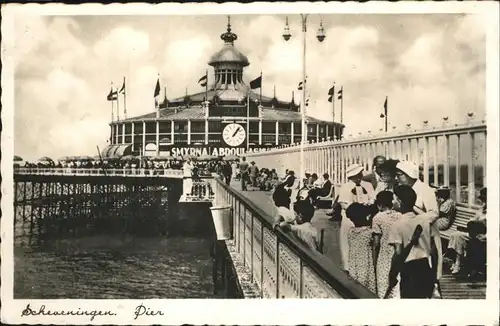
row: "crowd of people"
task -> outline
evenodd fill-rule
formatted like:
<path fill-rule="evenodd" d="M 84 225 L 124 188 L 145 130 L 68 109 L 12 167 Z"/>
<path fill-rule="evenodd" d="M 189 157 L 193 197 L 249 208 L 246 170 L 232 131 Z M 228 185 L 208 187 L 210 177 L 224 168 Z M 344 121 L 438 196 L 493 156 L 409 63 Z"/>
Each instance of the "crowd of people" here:
<path fill-rule="evenodd" d="M 469 277 L 473 280 L 484 279 L 484 262 L 479 258 L 486 242 L 486 188 L 481 189 L 478 199 L 483 203 L 483 207 L 465 228 L 460 228 L 451 234 L 447 248 L 442 248 L 441 231 L 447 230 L 453 225 L 456 214 L 456 206 L 450 195 L 451 190 L 446 187 L 434 188 L 420 180 L 418 166 L 411 162 L 388 159 L 378 155 L 373 161 L 373 168 L 371 174 L 365 174 L 362 165 L 354 164 L 346 169 L 346 183 L 341 185 L 336 200 L 332 200 L 331 220 L 340 220 L 339 242 L 342 265 L 347 273 L 381 298 L 428 298 L 441 296 L 439 282 L 443 272 L 443 258 L 447 253 L 455 256 L 451 270 L 452 274 L 460 273 L 466 255 Z M 316 174 L 309 174 L 300 182 L 293 171 L 287 171 L 286 176 L 275 183 L 272 197 L 278 212 L 274 226 L 292 233 L 312 250 L 319 250 L 318 230 L 310 223 L 315 214 L 318 198 L 332 193 L 330 177 L 326 172 L 320 182 Z M 242 160 L 239 169 L 249 175 L 250 166 Z M 246 190 L 245 185 L 242 180 L 242 190 Z"/>

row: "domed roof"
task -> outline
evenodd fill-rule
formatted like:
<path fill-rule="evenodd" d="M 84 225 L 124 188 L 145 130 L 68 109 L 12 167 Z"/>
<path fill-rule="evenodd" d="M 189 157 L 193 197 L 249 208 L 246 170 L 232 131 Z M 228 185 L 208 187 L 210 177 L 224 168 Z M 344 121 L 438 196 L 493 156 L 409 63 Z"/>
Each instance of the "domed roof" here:
<path fill-rule="evenodd" d="M 234 41 L 237 40 L 237 35 L 232 32 L 231 27 L 230 21 L 230 17 L 228 16 L 227 32 L 221 34 L 220 38 L 224 41 L 224 47 L 213 55 L 212 55 L 208 63 L 209 65 L 214 66 L 219 63 L 237 63 L 243 66 L 248 66 L 249 62 L 246 56 L 234 48 Z"/>
<path fill-rule="evenodd" d="M 225 44 L 221 50 L 212 55 L 208 63 L 209 65 L 214 66 L 219 63 L 238 63 L 244 66 L 248 66 L 249 62 L 247 57 L 236 49 L 232 44 Z"/>

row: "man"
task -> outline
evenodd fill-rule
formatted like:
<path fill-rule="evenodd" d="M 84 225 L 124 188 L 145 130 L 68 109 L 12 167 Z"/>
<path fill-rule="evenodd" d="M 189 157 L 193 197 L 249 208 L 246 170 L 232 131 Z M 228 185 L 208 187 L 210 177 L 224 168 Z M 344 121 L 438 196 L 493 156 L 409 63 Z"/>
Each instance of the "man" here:
<path fill-rule="evenodd" d="M 246 157 L 243 157 L 239 165 L 240 174 L 241 186 L 242 191 L 247 191 L 247 186 L 248 174 L 249 166 L 247 161 L 246 163 Z"/>
<path fill-rule="evenodd" d="M 224 178 L 226 184 L 229 185 L 230 185 L 232 173 L 232 169 L 230 163 L 226 161 L 222 163 L 222 171 L 221 171 Z"/>
<path fill-rule="evenodd" d="M 416 215 L 413 209 L 417 199 L 417 195 L 413 189 L 407 185 L 396 186 L 395 193 L 395 197 L 398 204 L 399 210 L 403 215 L 400 220 L 393 225 L 389 234 L 389 242 L 394 248 L 393 268 L 397 268 L 396 263 L 404 248 L 410 243 L 413 234 L 418 225 L 422 228 L 422 233 L 410 251 L 404 262 L 400 270 L 400 288 L 401 298 L 430 298 L 433 292 L 435 279 L 433 271 L 429 263 L 429 259 L 432 251 L 431 245 L 432 239 L 430 225 L 427 219 L 424 215 Z"/>
<path fill-rule="evenodd" d="M 249 166 L 250 183 L 251 183 L 253 187 L 257 187 L 257 181 L 259 170 L 254 161 L 252 161 L 250 167 Z"/>
<path fill-rule="evenodd" d="M 442 273 L 442 247 L 440 233 L 435 222 L 436 222 L 439 217 L 439 209 L 437 199 L 433 188 L 419 180 L 419 169 L 417 165 L 411 162 L 403 161 L 396 164 L 396 177 L 399 185 L 406 185 L 412 188 L 416 194 L 416 199 L 413 210 L 417 215 L 422 215 L 426 217 L 431 226 L 431 233 L 433 240 L 432 268 L 435 270 L 436 280 L 440 280 Z"/>
<path fill-rule="evenodd" d="M 381 181 L 381 177 L 380 177 L 382 172 L 381 170 L 381 166 L 386 162 L 386 158 L 384 156 L 378 155 L 373 159 L 372 168 L 372 173 L 368 174 L 363 177 L 363 180 L 372 184 L 373 189 L 377 189 L 377 184 Z"/>
<path fill-rule="evenodd" d="M 348 167 L 346 171 L 346 177 L 348 181 L 340 187 L 338 202 L 342 209 L 342 219 L 339 234 L 339 244 L 343 266 L 344 270 L 348 270 L 348 259 L 349 255 L 348 238 L 348 231 L 353 225 L 352 221 L 345 216 L 345 211 L 349 206 L 351 204 L 355 202 L 370 206 L 374 201 L 374 190 L 372 184 L 362 180 L 363 176 L 363 167 L 358 164 L 353 164 Z"/>
<path fill-rule="evenodd" d="M 330 174 L 327 173 L 323 174 L 323 182 L 320 187 L 316 187 L 309 190 L 309 196 L 313 205 L 316 205 L 318 197 L 325 196 L 326 196 L 330 193 L 332 184 L 330 180 L 329 179 L 329 175 Z"/>
<path fill-rule="evenodd" d="M 183 165 L 183 190 L 185 194 L 191 194 L 192 192 L 192 188 L 193 184 L 192 180 L 193 172 L 193 166 L 191 163 L 190 159 L 187 159 Z"/>

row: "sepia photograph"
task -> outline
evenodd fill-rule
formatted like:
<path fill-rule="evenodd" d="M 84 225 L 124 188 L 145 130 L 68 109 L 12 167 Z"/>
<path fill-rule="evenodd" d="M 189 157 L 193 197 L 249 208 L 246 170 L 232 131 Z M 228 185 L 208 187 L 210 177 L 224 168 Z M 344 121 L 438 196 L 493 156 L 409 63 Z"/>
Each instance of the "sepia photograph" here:
<path fill-rule="evenodd" d="M 150 9 L 135 12 L 126 5 L 92 11 L 61 5 L 51 12 L 39 6 L 16 5 L 10 8 L 1 29 L 11 26 L 10 39 L 2 44 L 2 60 L 12 65 L 2 73 L 3 124 L 13 122 L 2 134 L 2 175 L 11 175 L 2 182 L 2 211 L 7 212 L 2 221 L 2 289 L 9 272 L 9 300 L 20 303 L 11 316 L 44 324 L 60 317 L 84 316 L 83 323 L 105 323 L 121 316 L 121 304 L 133 300 L 126 323 L 166 316 L 162 310 L 148 306 L 149 299 L 215 299 L 223 305 L 222 299 L 370 299 L 371 305 L 401 299 L 432 299 L 436 304 L 498 298 L 498 199 L 497 180 L 486 179 L 498 163 L 498 87 L 498 72 L 488 72 L 498 67 L 498 33 L 491 35 L 492 25 L 498 26 L 498 16 L 487 15 L 485 8 L 494 11 L 499 5 L 473 10 L 451 10 L 383 12 L 383 7 L 357 12 L 314 6 L 285 10 L 238 4 L 237 9 L 178 5 L 179 13 Z M 63 306 L 54 305 L 59 299 L 104 300 L 115 305 Z M 487 200 L 493 200 L 494 210 L 487 214 Z M 496 280 L 490 288 L 491 272 Z"/>

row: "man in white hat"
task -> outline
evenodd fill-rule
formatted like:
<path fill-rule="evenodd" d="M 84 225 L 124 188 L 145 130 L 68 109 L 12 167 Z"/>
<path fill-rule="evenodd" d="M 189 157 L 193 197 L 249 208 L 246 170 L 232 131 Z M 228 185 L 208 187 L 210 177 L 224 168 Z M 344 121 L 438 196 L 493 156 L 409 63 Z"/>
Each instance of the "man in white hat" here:
<path fill-rule="evenodd" d="M 342 219 L 339 234 L 339 245 L 341 254 L 343 269 L 347 271 L 349 267 L 348 264 L 349 251 L 348 242 L 348 233 L 350 228 L 354 226 L 351 220 L 346 217 L 345 211 L 349 205 L 355 202 L 368 205 L 372 204 L 374 200 L 373 196 L 374 194 L 374 190 L 372 184 L 366 181 L 363 181 L 363 167 L 358 164 L 352 164 L 347 168 L 346 173 L 347 182 L 341 186 L 339 193 L 338 201 L 342 208 Z"/>
<path fill-rule="evenodd" d="M 433 243 L 435 250 L 432 265 L 436 275 L 436 279 L 439 280 L 442 274 L 442 249 L 440 233 L 435 222 L 436 222 L 439 217 L 439 208 L 434 189 L 427 184 L 423 183 L 419 178 L 419 169 L 417 165 L 411 162 L 405 161 L 401 161 L 396 166 L 396 176 L 397 180 L 400 185 L 407 185 L 413 188 L 417 196 L 414 208 L 414 212 L 418 215 L 425 214 L 428 219 L 431 226 L 431 234 L 433 238 Z"/>

